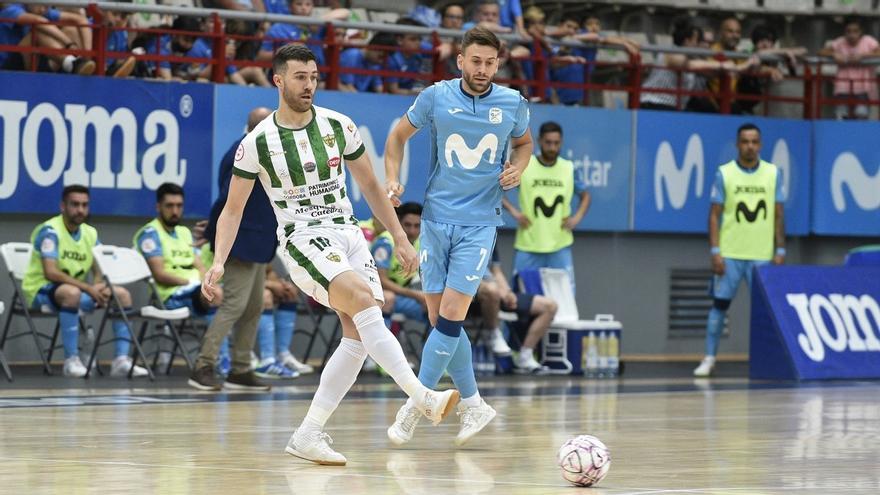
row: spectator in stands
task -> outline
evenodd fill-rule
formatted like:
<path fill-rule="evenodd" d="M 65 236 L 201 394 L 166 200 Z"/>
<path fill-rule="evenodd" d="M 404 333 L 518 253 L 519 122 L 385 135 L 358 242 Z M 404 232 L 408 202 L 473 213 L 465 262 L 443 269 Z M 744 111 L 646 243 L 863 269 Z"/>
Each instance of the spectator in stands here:
<path fill-rule="evenodd" d="M 262 61 L 271 61 L 275 50 L 291 42 L 300 42 L 306 44 L 316 56 L 318 67 L 326 65 L 324 55 L 324 40 L 326 36 L 326 27 L 319 25 L 301 25 L 285 23 L 275 23 L 268 30 L 260 51 L 256 59 Z M 290 13 L 297 16 L 312 17 L 314 9 L 313 0 L 291 0 L 289 4 Z M 349 9 L 334 9 L 322 15 L 320 19 L 325 21 L 342 20 L 347 20 L 350 14 Z M 340 43 L 344 38 L 345 30 L 341 28 L 333 32 Z M 340 33 L 343 38 L 339 38 Z"/>
<path fill-rule="evenodd" d="M 483 26 L 493 32 L 498 33 L 512 33 L 512 28 L 500 25 L 501 9 L 498 0 L 479 0 L 474 11 L 473 20 L 464 24 L 461 28 L 466 31 L 477 25 Z M 525 32 L 525 28 L 523 25 L 523 32 Z"/>
<path fill-rule="evenodd" d="M 658 67 L 654 67 L 642 84 L 642 90 L 640 98 L 640 108 L 673 111 L 686 106 L 691 96 L 675 94 L 674 90 L 694 91 L 698 75 L 691 71 L 702 69 L 708 66 L 716 67 L 720 65 L 718 61 L 704 60 L 699 60 L 687 55 L 672 53 L 663 53 L 658 57 L 657 62 Z M 673 44 L 678 47 L 698 47 L 702 37 L 702 31 L 689 20 L 681 20 L 675 23 L 672 34 Z M 649 91 L 653 89 L 664 90 L 663 92 Z M 732 67 L 732 63 L 727 63 L 727 67 Z"/>
<path fill-rule="evenodd" d="M 584 84 L 592 73 L 594 68 L 592 64 L 595 60 L 597 51 L 596 47 L 579 47 L 559 46 L 551 65 L 551 79 L 555 81 L 574 84 Z M 565 14 L 551 36 L 559 40 L 568 41 L 577 41 L 580 24 L 579 19 L 574 14 Z M 578 105 L 584 101 L 585 94 L 583 89 L 571 88 L 556 88 L 555 91 L 560 103 L 567 105 Z"/>
<path fill-rule="evenodd" d="M 78 346 L 79 326 L 79 312 L 91 312 L 97 307 L 105 307 L 111 296 L 109 288 L 101 280 L 101 276 L 94 262 L 92 249 L 100 243 L 96 229 L 85 222 L 89 215 L 90 193 L 84 185 L 67 185 L 63 190 L 60 205 L 60 214 L 40 224 L 33 230 L 30 240 L 33 247 L 33 252 L 22 282 L 22 289 L 28 305 L 35 310 L 45 307 L 58 312 L 58 324 L 65 356 L 63 375 L 71 377 L 84 377 L 88 371 L 80 359 Z M 114 320 L 112 324 L 115 338 L 115 357 L 111 369 L 111 376 L 125 376 L 134 365 L 133 376 L 147 376 L 147 370 L 134 364 L 129 355 L 131 332 L 122 320 Z M 114 287 L 115 294 L 124 309 L 130 309 L 132 302 L 130 293 L 123 287 Z M 88 283 L 87 278 L 91 271 L 95 283 Z"/>
<path fill-rule="evenodd" d="M 202 31 L 202 25 L 199 18 L 188 16 L 178 16 L 169 28 L 177 33 L 170 34 L 148 34 L 138 37 L 134 43 L 137 47 L 142 47 L 147 54 L 166 56 L 185 56 L 192 48 L 197 38 L 195 34 Z M 178 79 L 183 80 L 188 80 L 192 77 L 190 71 L 192 64 L 171 63 L 168 59 L 156 62 L 150 61 L 146 62 L 145 67 L 147 72 L 146 76 L 166 80 Z M 169 29 L 168 25 L 163 27 Z"/>
<path fill-rule="evenodd" d="M 423 48 L 422 37 L 417 34 L 395 34 L 396 42 L 400 49 L 389 54 L 387 65 L 387 70 L 399 72 L 422 73 L 424 58 L 421 52 Z M 407 95 L 418 94 L 425 85 L 423 80 L 411 77 L 389 76 L 384 79 L 385 87 L 388 93 Z M 395 24 L 400 25 L 418 27 L 425 27 L 420 23 L 410 18 L 401 18 Z"/>
<path fill-rule="evenodd" d="M 229 63 L 225 68 L 226 80 L 231 83 L 241 85 L 253 84 L 259 86 L 268 87 L 269 83 L 263 71 L 256 67 L 248 67 L 240 69 L 234 64 Z M 185 73 L 182 69 L 180 73 L 186 80 L 212 81 L 214 66 L 208 63 L 191 63 Z M 213 38 L 198 37 L 193 41 L 192 46 L 186 53 L 186 57 L 213 59 L 212 45 L 213 47 Z M 225 44 L 225 58 L 231 62 L 236 56 L 236 41 L 230 37 Z M 208 16 L 203 24 L 203 32 L 213 32 L 213 25 L 212 18 Z"/>
<path fill-rule="evenodd" d="M 504 196 L 502 203 L 518 223 L 515 244 L 514 273 L 524 269 L 559 268 L 568 271 L 573 293 L 575 289 L 575 277 L 571 247 L 573 243 L 573 230 L 585 216 L 590 204 L 590 196 L 585 184 L 579 179 L 570 160 L 560 157 L 563 136 L 561 126 L 554 121 L 543 122 L 539 129 L 539 139 L 540 155 L 533 155 L 521 179 L 519 190 L 519 210 Z M 571 201 L 574 194 L 580 196 L 577 210 L 573 214 Z"/>
<path fill-rule="evenodd" d="M 196 255 L 191 230 L 180 224 L 184 209 L 184 191 L 179 185 L 171 183 L 163 183 L 156 189 L 156 208 L 158 216 L 139 229 L 133 236 L 133 245 L 146 259 L 157 287 L 157 297 L 168 310 L 187 306 L 193 314 L 206 319 L 210 324 L 220 300 L 209 302 L 200 294 L 201 280 L 205 270 L 200 257 Z"/>
<path fill-rule="evenodd" d="M 458 3 L 451 3 L 446 5 L 442 12 L 440 27 L 447 29 L 461 30 L 464 23 L 464 8 L 462 4 Z"/>
<path fill-rule="evenodd" d="M 837 119 L 853 118 L 858 119 L 867 119 L 869 115 L 869 108 L 867 104 L 860 102 L 877 98 L 877 88 L 875 66 L 860 65 L 863 59 L 880 55 L 880 45 L 874 37 L 864 33 L 860 19 L 852 17 L 846 19 L 844 23 L 844 35 L 831 41 L 819 54 L 833 58 L 838 67 L 834 83 L 834 97 L 839 98 L 845 98 L 855 103 L 844 103 L 836 106 L 835 115 Z"/>
<path fill-rule="evenodd" d="M 750 37 L 753 44 L 754 67 L 740 76 L 737 86 L 738 95 L 760 96 L 768 91 L 770 83 L 781 81 L 784 77 L 783 70 L 779 67 L 784 66 L 793 76 L 795 72 L 796 57 L 805 54 L 806 50 L 801 47 L 780 49 L 776 47 L 777 38 L 775 30 L 766 25 L 758 25 L 753 30 Z M 750 114 L 760 101 L 756 99 L 750 99 L 739 98 L 733 103 L 732 114 Z M 782 56 L 782 62 L 778 58 Z"/>
<path fill-rule="evenodd" d="M 530 40 L 525 47 L 530 54 L 538 53 L 537 45 L 540 45 L 540 52 L 547 61 L 555 56 L 556 48 L 550 44 L 545 35 L 545 14 L 541 9 L 535 6 L 530 6 L 523 16 L 525 29 L 529 35 L 528 40 Z M 535 94 L 537 90 L 534 86 L 526 86 L 523 90 L 523 94 L 527 99 L 531 95 L 533 101 L 548 101 L 552 103 L 558 103 L 558 99 L 554 89 L 548 86 L 543 95 Z M 524 59 L 519 62 L 525 79 L 529 81 L 536 81 L 539 76 L 537 72 L 538 63 L 530 59 Z M 543 81 L 550 83 L 550 63 L 544 63 L 542 71 Z M 577 63 L 576 56 L 573 63 Z"/>
<path fill-rule="evenodd" d="M 506 28 L 524 38 L 529 39 L 530 37 L 524 24 L 524 17 L 521 5 L 520 0 L 497 0 L 499 7 L 499 21 L 500 25 Z"/>
<path fill-rule="evenodd" d="M 203 7 L 208 8 L 222 9 L 249 12 L 266 12 L 266 7 L 264 4 L 264 0 L 202 0 Z"/>
<path fill-rule="evenodd" d="M 256 60 L 261 46 L 261 41 L 256 39 L 247 39 L 237 38 L 240 36 L 262 36 L 261 27 L 260 23 L 234 19 L 226 19 L 226 34 L 233 36 L 232 41 L 234 45 L 234 55 L 232 58 L 236 60 Z M 266 75 L 265 71 L 258 67 L 238 68 L 243 77 L 252 84 L 260 86 L 271 86 Z"/>
<path fill-rule="evenodd" d="M 723 64 L 711 74 L 697 74 L 695 82 L 695 87 L 700 89 L 704 86 L 711 93 L 710 97 L 693 96 L 689 100 L 686 107 L 688 111 L 708 113 L 716 113 L 720 111 L 725 91 L 721 84 L 726 80 L 728 85 L 727 92 L 732 95 L 737 91 L 738 77 L 740 73 L 755 70 L 761 64 L 757 58 L 749 58 L 748 60 L 726 61 L 730 63 Z M 735 18 L 729 17 L 722 21 L 719 28 L 718 40 L 709 47 L 713 50 L 719 52 L 738 52 L 742 33 L 741 23 Z M 703 68 L 705 70 L 710 69 L 711 65 Z M 709 62 L 714 62 L 714 59 L 708 59 Z M 727 73 L 726 77 L 721 74 Z"/>
<path fill-rule="evenodd" d="M 407 17 L 416 21 L 425 26 L 434 28 L 442 26 L 443 18 L 443 14 L 437 11 L 432 4 L 435 3 L 425 0 L 419 0 L 407 15 Z M 444 10 L 444 12 L 448 7 L 448 5 Z"/>
<path fill-rule="evenodd" d="M 0 22 L 0 44 L 26 46 L 37 46 L 54 49 L 85 50 L 91 49 L 91 40 L 90 33 L 86 36 L 81 35 L 81 30 L 70 26 L 62 28 L 49 24 L 32 24 L 65 20 L 80 23 L 88 23 L 82 16 L 49 8 L 44 5 L 10 3 L 12 4 L 0 4 L 0 19 L 12 19 L 12 22 Z M 49 68 L 54 71 L 60 71 L 82 75 L 91 75 L 95 69 L 95 63 L 85 58 L 71 55 L 51 54 L 46 56 L 49 60 Z M 31 58 L 29 54 L 5 52 L 0 52 L 0 69 L 11 70 L 31 70 Z"/>
<path fill-rule="evenodd" d="M 583 24 L 584 29 L 573 37 L 576 39 L 585 42 L 593 42 L 605 45 L 621 45 L 630 55 L 640 52 L 640 47 L 638 43 L 626 37 L 602 33 L 602 28 L 601 21 L 598 16 L 594 14 L 590 14 L 585 19 Z"/>
<path fill-rule="evenodd" d="M 380 48 L 396 46 L 396 41 L 393 35 L 386 33 L 376 33 L 365 48 L 350 48 L 343 51 L 340 55 L 340 66 L 343 70 L 339 77 L 339 90 L 353 92 L 373 92 L 380 93 L 384 91 L 382 77 L 376 74 L 357 74 L 343 71 L 346 69 L 356 69 L 377 71 L 383 69 L 383 62 L 388 52 Z"/>
<path fill-rule="evenodd" d="M 460 36 L 452 37 L 441 37 L 441 45 L 439 46 L 440 60 L 444 62 L 445 73 L 450 77 L 457 77 L 461 74 L 457 67 L 457 61 L 456 57 L 460 50 Z M 443 8 L 440 27 L 446 29 L 461 30 L 464 23 L 464 8 L 462 4 L 452 3 Z"/>
<path fill-rule="evenodd" d="M 123 11 L 103 10 L 103 16 L 104 26 L 110 30 L 107 34 L 106 52 L 129 53 L 127 56 L 120 58 L 108 57 L 107 62 L 109 65 L 106 71 L 106 75 L 119 78 L 128 77 L 134 69 L 136 64 L 136 59 L 130 54 L 129 38 L 127 29 L 129 26 L 129 13 Z M 118 3 L 131 3 L 133 0 L 118 0 Z"/>
<path fill-rule="evenodd" d="M 408 319 L 427 322 L 427 308 L 424 295 L 419 288 L 411 288 L 416 273 L 407 274 L 397 258 L 393 238 L 389 232 L 385 231 L 377 236 L 371 245 L 371 252 L 377 268 L 385 299 L 382 309 L 386 319 L 386 327 L 391 328 L 391 314 L 398 313 L 405 315 Z M 422 205 L 414 202 L 408 202 L 400 205 L 396 210 L 400 223 L 410 242 L 418 253 L 422 210 Z"/>
<path fill-rule="evenodd" d="M 786 255 L 785 246 L 784 211 L 781 174 L 775 165 L 760 159 L 761 133 L 755 124 L 745 123 L 737 129 L 737 157 L 718 168 L 712 190 L 709 217 L 709 239 L 712 270 L 715 274 L 711 286 L 713 305 L 708 317 L 705 357 L 693 373 L 698 377 L 707 377 L 712 374 L 727 311 L 743 278 L 750 289 L 755 268 L 768 263 L 783 264 Z M 741 215 L 746 221 L 738 221 Z"/>
<path fill-rule="evenodd" d="M 272 270 L 271 266 L 267 266 L 265 287 L 270 293 L 270 297 L 274 311 L 273 315 L 274 339 L 274 352 L 275 362 L 299 374 L 307 374 L 315 372 L 313 367 L 298 360 L 291 354 L 291 345 L 295 329 L 297 316 L 297 303 L 299 295 L 298 288 L 286 277 L 281 277 Z M 262 350 L 263 336 L 259 336 L 260 345 Z M 271 352 L 271 346 L 267 346 L 266 351 Z M 264 331 L 262 325 L 257 333 Z M 264 291 L 264 299 L 266 295 Z"/>
<path fill-rule="evenodd" d="M 515 294 L 503 273 L 496 246 L 493 251 L 489 268 L 482 280 L 476 297 L 485 326 L 492 331 L 492 349 L 494 354 L 502 356 L 511 354 L 511 349 L 505 340 L 500 329 L 499 310 L 516 313 L 517 321 L 508 325 L 512 333 L 516 332 L 522 343 L 513 361 L 515 373 L 536 374 L 546 373 L 548 369 L 536 361 L 534 351 L 537 345 L 547 332 L 558 310 L 558 304 L 544 295 L 522 294 Z"/>

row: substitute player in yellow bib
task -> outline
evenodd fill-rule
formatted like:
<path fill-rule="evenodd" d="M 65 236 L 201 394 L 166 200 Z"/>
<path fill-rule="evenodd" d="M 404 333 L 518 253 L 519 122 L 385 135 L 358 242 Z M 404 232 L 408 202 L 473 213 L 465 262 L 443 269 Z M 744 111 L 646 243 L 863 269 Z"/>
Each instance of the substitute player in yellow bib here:
<path fill-rule="evenodd" d="M 710 312 L 707 324 L 706 355 L 694 372 L 694 376 L 703 377 L 710 376 L 714 369 L 715 361 L 726 313 L 741 281 L 745 279 L 750 289 L 754 267 L 768 263 L 783 264 L 785 255 L 785 242 L 782 183 L 781 176 L 775 165 L 760 159 L 761 137 L 759 128 L 752 124 L 743 124 L 737 131 L 738 159 L 719 166 L 712 192 L 709 219 L 709 238 L 714 276 L 712 286 L 713 307 Z"/>
<path fill-rule="evenodd" d="M 573 291 L 575 291 L 575 278 L 571 247 L 574 240 L 572 231 L 580 222 L 587 212 L 591 199 L 584 183 L 576 177 L 573 162 L 559 156 L 562 148 L 563 134 L 561 126 L 554 121 L 543 122 L 539 129 L 539 140 L 540 154 L 531 156 L 529 164 L 523 174 L 519 190 L 519 210 L 505 197 L 502 204 L 518 222 L 515 241 L 514 273 L 524 269 L 558 268 L 567 270 Z M 579 199 L 577 210 L 572 214 L 572 199 L 576 194 Z"/>
<path fill-rule="evenodd" d="M 286 453 L 320 464 L 345 465 L 346 457 L 330 448 L 331 440 L 322 428 L 354 382 L 368 353 L 397 383 L 435 425 L 458 403 L 459 395 L 455 389 L 437 393 L 422 385 L 410 368 L 399 343 L 384 324 L 380 307 L 384 298 L 376 266 L 356 219 L 346 190 L 346 169 L 350 171 L 375 215 L 393 236 L 400 262 L 406 272 L 414 272 L 419 260 L 396 216 L 388 198 L 377 181 L 356 124 L 345 115 L 313 104 L 319 76 L 314 54 L 304 45 L 288 44 L 277 51 L 273 58 L 273 81 L 279 91 L 279 108 L 244 137 L 236 153 L 227 201 L 217 223 L 213 264 L 206 274 L 202 290 L 209 300 L 213 299 L 227 257 L 238 230 L 244 205 L 257 178 L 272 204 L 278 224 L 278 236 L 284 253 L 283 260 L 295 284 L 308 295 L 337 312 L 343 327 L 342 341 L 327 363 L 307 415 L 286 446 Z"/>

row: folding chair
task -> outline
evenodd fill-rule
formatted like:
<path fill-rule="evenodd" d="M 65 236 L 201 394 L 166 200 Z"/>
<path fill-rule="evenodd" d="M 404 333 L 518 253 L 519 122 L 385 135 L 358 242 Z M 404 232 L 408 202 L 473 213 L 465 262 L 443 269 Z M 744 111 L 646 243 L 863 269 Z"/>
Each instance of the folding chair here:
<path fill-rule="evenodd" d="M 9 382 L 13 382 L 11 370 L 8 365 L 7 360 L 4 354 L 0 348 L 0 366 L 2 366 L 3 370 L 6 375 Z M 0 315 L 5 311 L 5 307 L 4 303 L 0 300 Z"/>
<path fill-rule="evenodd" d="M 316 309 L 312 307 L 308 297 L 301 291 L 299 291 L 299 306 L 303 307 L 308 317 L 313 323 L 313 331 L 298 330 L 299 333 L 307 335 L 309 339 L 302 362 L 307 362 L 313 348 L 316 340 L 320 337 L 326 347 L 326 351 L 322 360 L 321 367 L 325 365 L 335 347 L 337 340 L 341 339 L 341 321 L 335 311 L 330 310 L 321 306 Z M 332 331 L 329 337 L 322 331 L 321 326 L 325 317 L 330 316 L 337 318 Z M 279 246 L 276 254 L 282 261 L 285 254 L 283 246 Z M 285 273 L 288 277 L 290 273 Z"/>
<path fill-rule="evenodd" d="M 180 337 L 172 322 L 188 319 L 191 313 L 187 307 L 170 310 L 158 308 L 152 305 L 144 306 L 137 311 L 124 309 L 113 288 L 143 281 L 151 285 L 151 290 L 155 291 L 154 283 L 150 269 L 142 255 L 133 249 L 109 245 L 100 245 L 93 248 L 94 259 L 103 275 L 111 294 L 110 298 L 101 321 L 87 367 L 89 371 L 84 375 L 88 378 L 99 347 L 117 340 L 116 336 L 102 343 L 101 339 L 108 319 L 122 319 L 129 330 L 130 340 L 135 349 L 132 365 L 127 376 L 131 378 L 139 357 L 142 361 L 152 382 L 155 378 L 141 344 L 151 322 L 164 322 L 172 333 L 177 345 L 183 346 Z M 131 321 L 136 318 L 143 320 L 140 332 L 140 338 L 136 337 Z"/>
<path fill-rule="evenodd" d="M 44 372 L 48 375 L 52 375 L 50 363 L 55 349 L 62 347 L 56 344 L 60 329 L 60 324 L 57 311 L 47 307 L 43 307 L 38 310 L 29 308 L 21 286 L 26 271 L 32 255 L 33 248 L 30 243 L 12 242 L 0 245 L 0 252 L 5 263 L 13 290 L 13 295 L 0 342 L 0 350 L 5 349 L 6 340 L 12 340 L 31 334 L 44 367 Z M 52 334 L 43 333 L 37 330 L 34 318 L 55 318 L 55 326 Z M 28 331 L 20 332 L 9 336 L 13 316 L 23 316 L 28 326 Z M 49 340 L 49 349 L 44 349 L 41 339 Z M 79 321 L 80 331 L 85 328 L 81 316 Z"/>

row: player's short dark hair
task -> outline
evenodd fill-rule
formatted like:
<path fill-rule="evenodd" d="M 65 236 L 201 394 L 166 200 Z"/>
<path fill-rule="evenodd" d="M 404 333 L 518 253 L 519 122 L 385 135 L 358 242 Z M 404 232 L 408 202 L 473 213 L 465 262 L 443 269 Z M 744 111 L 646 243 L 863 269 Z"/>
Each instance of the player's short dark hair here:
<path fill-rule="evenodd" d="M 89 189 L 86 186 L 78 184 L 71 184 L 63 188 L 61 197 L 62 201 L 66 201 L 68 196 L 73 193 L 82 193 L 88 196 L 90 195 Z"/>
<path fill-rule="evenodd" d="M 305 45 L 301 43 L 290 43 L 278 49 L 273 56 L 272 64 L 273 72 L 281 74 L 286 70 L 287 62 L 292 60 L 306 63 L 310 61 L 315 61 L 317 65 L 317 60 L 314 53 Z"/>
<path fill-rule="evenodd" d="M 156 193 L 156 199 L 157 203 L 161 203 L 165 195 L 176 195 L 185 196 L 183 188 L 179 185 L 174 183 L 167 182 L 162 184 L 157 188 Z"/>
<path fill-rule="evenodd" d="M 403 219 L 403 217 L 407 215 L 412 214 L 420 216 L 422 215 L 423 207 L 420 203 L 414 202 L 407 202 L 402 204 L 396 208 L 396 212 L 399 219 Z"/>
<path fill-rule="evenodd" d="M 745 123 L 740 126 L 737 131 L 737 138 L 738 140 L 742 132 L 747 131 L 753 130 L 759 133 L 759 137 L 761 133 L 760 129 L 754 124 L 752 123 Z"/>
<path fill-rule="evenodd" d="M 548 133 L 554 132 L 558 132 L 562 137 L 562 130 L 561 126 L 557 123 L 553 121 L 548 121 L 543 123 L 539 128 L 539 138 Z"/>
<path fill-rule="evenodd" d="M 501 47 L 501 43 L 495 34 L 486 28 L 478 25 L 470 29 L 464 34 L 461 45 L 461 52 L 464 53 L 468 46 L 475 44 L 478 45 L 491 47 L 500 52 Z"/>

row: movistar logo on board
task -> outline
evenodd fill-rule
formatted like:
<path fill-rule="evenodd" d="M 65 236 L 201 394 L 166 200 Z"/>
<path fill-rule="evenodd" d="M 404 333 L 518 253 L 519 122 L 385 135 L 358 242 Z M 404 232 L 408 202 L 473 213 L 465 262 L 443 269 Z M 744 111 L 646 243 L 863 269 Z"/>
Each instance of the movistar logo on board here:
<path fill-rule="evenodd" d="M 664 198 L 664 189 L 672 208 L 678 210 L 683 208 L 688 198 L 688 187 L 694 174 L 696 175 L 694 188 L 696 197 L 701 197 L 703 192 L 704 176 L 704 159 L 703 144 L 699 135 L 693 134 L 689 137 L 685 150 L 683 164 L 679 167 L 671 144 L 667 141 L 663 141 L 658 148 L 655 158 L 654 193 L 657 211 L 664 211 L 665 207 Z"/>
<path fill-rule="evenodd" d="M 867 211 L 880 209 L 880 168 L 874 176 L 867 173 L 859 159 L 851 152 L 844 152 L 837 157 L 832 167 L 830 182 L 832 198 L 835 209 L 839 212 L 847 211 L 847 204 L 844 193 L 844 186 L 848 189 L 856 205 L 863 210 Z"/>

